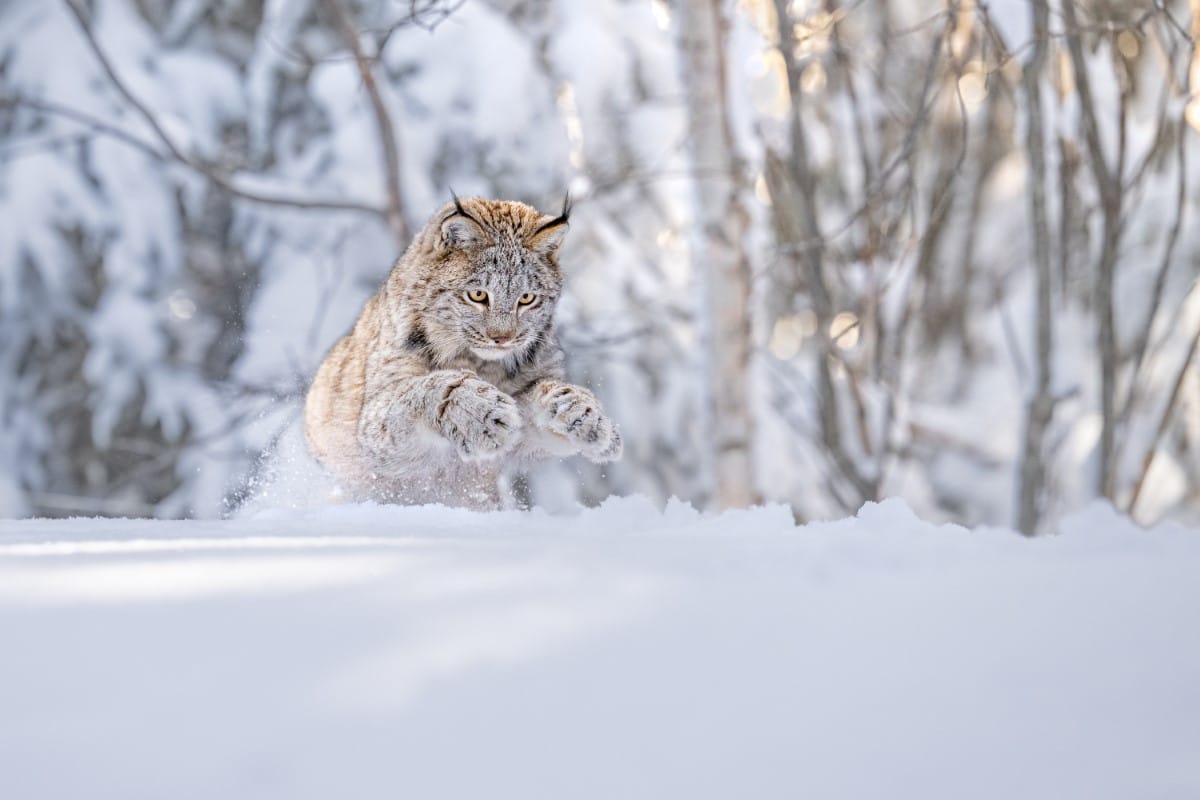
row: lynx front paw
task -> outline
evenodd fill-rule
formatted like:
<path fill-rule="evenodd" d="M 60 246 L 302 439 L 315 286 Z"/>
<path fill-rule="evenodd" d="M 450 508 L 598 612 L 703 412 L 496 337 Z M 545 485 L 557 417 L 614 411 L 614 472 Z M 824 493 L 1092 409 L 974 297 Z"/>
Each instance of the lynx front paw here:
<path fill-rule="evenodd" d="M 547 383 L 540 386 L 537 400 L 541 409 L 538 419 L 540 426 L 551 433 L 568 440 L 580 454 L 595 462 L 600 463 L 619 459 L 623 449 L 622 440 L 616 426 L 603 412 L 595 396 L 588 390 L 574 385 L 559 383 Z"/>
<path fill-rule="evenodd" d="M 438 417 L 443 435 L 454 445 L 463 460 L 485 460 L 497 457 L 509 451 L 517 442 L 521 423 L 520 413 L 514 400 L 485 381 L 470 377 L 464 377 L 448 387 L 445 397 L 438 409 Z"/>

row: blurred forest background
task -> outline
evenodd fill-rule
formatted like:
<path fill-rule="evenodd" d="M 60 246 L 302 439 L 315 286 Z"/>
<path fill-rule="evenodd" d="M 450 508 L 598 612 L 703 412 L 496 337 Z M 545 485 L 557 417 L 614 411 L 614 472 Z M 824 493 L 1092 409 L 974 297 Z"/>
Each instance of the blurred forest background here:
<path fill-rule="evenodd" d="M 1196 516 L 1200 498 L 1200 152 L 1200 0 L 15 0 L 0 3 L 0 515 L 214 516 L 235 510 L 273 470 L 304 469 L 293 441 L 306 382 L 419 226 L 454 190 L 555 208 L 568 188 L 577 202 L 563 258 L 569 289 L 558 316 L 576 380 L 595 386 L 626 435 L 626 459 L 606 470 L 572 462 L 547 466 L 529 478 L 534 501 L 552 506 L 634 492 L 716 506 L 782 500 L 802 519 L 847 515 L 869 499 L 899 494 L 926 517 L 1045 530 L 1059 514 L 1104 496 L 1142 521 Z M 293 453 L 281 466 L 265 457 L 291 439 Z"/>

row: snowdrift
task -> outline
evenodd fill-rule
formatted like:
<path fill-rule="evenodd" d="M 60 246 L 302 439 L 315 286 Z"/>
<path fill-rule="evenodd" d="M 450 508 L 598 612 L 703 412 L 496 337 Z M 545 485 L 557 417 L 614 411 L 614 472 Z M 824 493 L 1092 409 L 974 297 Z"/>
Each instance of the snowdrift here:
<path fill-rule="evenodd" d="M 899 500 L 868 505 L 853 519 L 797 527 L 781 506 L 707 517 L 676 503 L 661 511 L 643 500 L 624 498 L 567 518 L 536 512 L 481 515 L 436 508 L 339 507 L 221 522 L 79 520 L 0 522 L 0 783 L 9 798 L 1014 798 L 1200 797 L 1200 532 L 1176 527 L 1143 532 L 1101 505 L 1065 521 L 1061 535 L 1029 541 L 1007 531 L 937 527 L 918 520 Z"/>

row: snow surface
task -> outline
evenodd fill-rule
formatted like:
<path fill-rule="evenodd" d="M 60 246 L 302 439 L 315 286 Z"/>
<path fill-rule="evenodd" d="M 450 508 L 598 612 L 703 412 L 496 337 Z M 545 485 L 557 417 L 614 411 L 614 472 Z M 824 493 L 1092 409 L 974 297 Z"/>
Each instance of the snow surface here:
<path fill-rule="evenodd" d="M 705 517 L 678 503 L 661 512 L 646 500 L 624 499 L 568 517 L 535 512 L 483 515 L 432 508 L 337 507 L 219 522 L 81 520 L 0 522 L 0 795 L 9 798 L 1143 798 L 1196 798 L 1200 788 L 1200 532 L 1176 527 L 1143 532 L 1100 505 L 1064 521 L 1060 535 L 1029 541 L 1007 531 L 932 526 L 917 519 L 900 500 L 865 506 L 855 519 L 796 527 L 781 506 Z"/>

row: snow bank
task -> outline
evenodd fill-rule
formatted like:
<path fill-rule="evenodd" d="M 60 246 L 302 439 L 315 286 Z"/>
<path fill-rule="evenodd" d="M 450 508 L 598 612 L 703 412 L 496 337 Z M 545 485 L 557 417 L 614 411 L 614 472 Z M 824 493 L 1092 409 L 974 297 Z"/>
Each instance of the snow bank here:
<path fill-rule="evenodd" d="M 1062 536 L 1029 541 L 1005 531 L 928 526 L 897 500 L 866 506 L 856 518 L 795 528 L 784 507 L 704 516 L 679 503 L 660 511 L 642 499 L 624 499 L 572 516 L 349 506 L 223 522 L 79 521 L 0 522 L 0 761 L 4 797 L 23 798 L 483 798 L 930 798 L 1195 797 L 1200 795 L 1200 532 L 1176 528 L 1140 531 L 1101 505 L 1066 521 Z"/>

